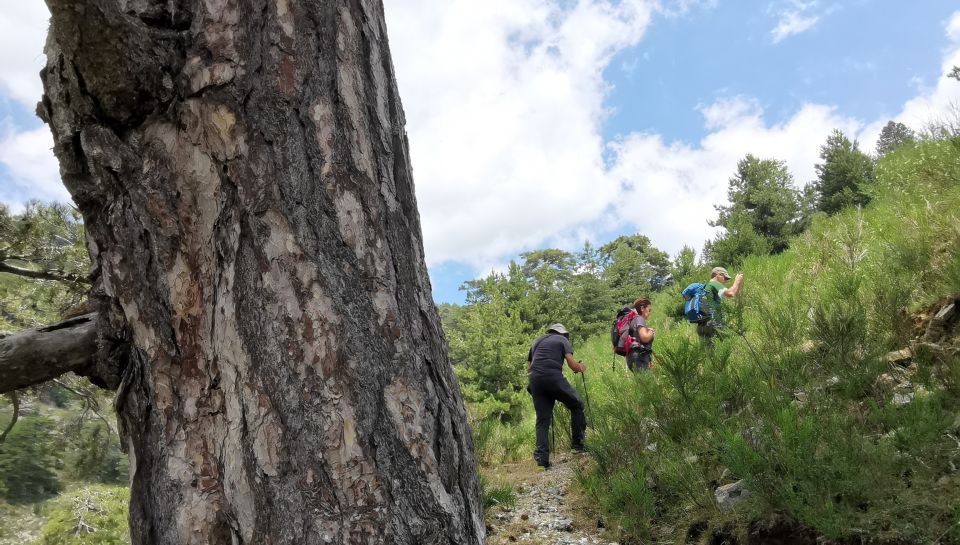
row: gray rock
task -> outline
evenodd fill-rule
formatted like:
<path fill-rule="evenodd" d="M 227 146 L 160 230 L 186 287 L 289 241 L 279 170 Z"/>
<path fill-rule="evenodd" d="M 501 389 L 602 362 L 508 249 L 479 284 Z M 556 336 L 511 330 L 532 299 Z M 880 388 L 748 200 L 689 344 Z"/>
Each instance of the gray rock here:
<path fill-rule="evenodd" d="M 895 393 L 892 398 L 892 403 L 897 406 L 903 406 L 911 403 L 914 397 L 914 392 L 906 392 L 904 393 Z"/>
<path fill-rule="evenodd" d="M 726 512 L 733 508 L 734 506 L 750 496 L 749 491 L 744 488 L 744 481 L 740 480 L 730 484 L 718 487 L 715 491 L 715 498 L 721 512 Z"/>

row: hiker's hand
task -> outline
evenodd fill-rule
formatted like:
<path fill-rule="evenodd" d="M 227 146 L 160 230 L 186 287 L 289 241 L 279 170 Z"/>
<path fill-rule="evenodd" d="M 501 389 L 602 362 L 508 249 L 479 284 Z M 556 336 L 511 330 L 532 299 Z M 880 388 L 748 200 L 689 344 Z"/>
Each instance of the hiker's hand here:
<path fill-rule="evenodd" d="M 583 373 L 586 369 L 586 365 L 581 361 L 577 361 L 579 369 L 575 370 L 576 372 L 581 373 Z"/>
<path fill-rule="evenodd" d="M 738 272 L 736 276 L 736 281 L 738 281 L 742 280 L 743 276 L 743 272 Z"/>

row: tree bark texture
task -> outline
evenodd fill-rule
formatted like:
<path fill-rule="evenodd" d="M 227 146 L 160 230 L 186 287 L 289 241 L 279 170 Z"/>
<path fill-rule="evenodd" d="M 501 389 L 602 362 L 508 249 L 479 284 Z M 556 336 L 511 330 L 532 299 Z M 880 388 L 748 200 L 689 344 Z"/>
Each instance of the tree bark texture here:
<path fill-rule="evenodd" d="M 131 460 L 131 536 L 136 544 L 482 543 L 484 531 L 470 434 L 429 287 L 402 113 L 388 48 L 380 0 L 47 0 L 52 14 L 40 114 L 51 126 L 63 179 L 83 214 L 94 268 L 92 295 L 100 304 L 102 336 L 129 339 L 133 345 L 118 393 L 117 411 Z"/>
<path fill-rule="evenodd" d="M 0 394 L 51 380 L 69 371 L 74 371 L 78 374 L 99 376 L 96 371 L 97 357 L 97 314 L 88 314 L 60 322 L 50 326 L 26 330 L 0 338 Z"/>

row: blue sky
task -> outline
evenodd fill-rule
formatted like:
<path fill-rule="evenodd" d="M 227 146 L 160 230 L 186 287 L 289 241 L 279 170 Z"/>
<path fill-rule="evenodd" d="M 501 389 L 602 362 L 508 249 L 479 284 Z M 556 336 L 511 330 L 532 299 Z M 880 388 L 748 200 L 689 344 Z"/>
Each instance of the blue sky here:
<path fill-rule="evenodd" d="M 770 35 L 779 18 L 773 3 L 725 2 L 710 8 L 693 9 L 684 17 L 655 19 L 641 43 L 617 53 L 603 75 L 613 86 L 606 103 L 616 111 L 604 123 L 605 138 L 643 129 L 661 134 L 667 139 L 696 140 L 706 133 L 697 106 L 729 95 L 755 96 L 762 104 L 769 122 L 783 122 L 809 101 L 834 105 L 844 114 L 864 119 L 897 115 L 905 101 L 917 94 L 917 85 L 932 85 L 940 77 L 941 51 L 947 43 L 942 28 L 958 4 L 944 0 L 909 3 L 889 0 L 837 3 L 810 29 L 773 43 Z"/>
<path fill-rule="evenodd" d="M 906 3 L 892 0 L 774 0 L 755 2 L 720 0 L 385 0 L 390 42 L 405 110 L 426 254 L 437 302 L 463 302 L 459 286 L 466 280 L 500 269 L 521 252 L 549 246 L 577 250 L 586 238 L 598 246 L 619 234 L 641 232 L 671 254 L 685 244 L 698 248 L 715 233 L 705 222 L 725 198 L 726 184 L 739 158 L 749 152 L 786 161 L 799 186 L 812 180 L 819 146 L 833 128 L 842 129 L 871 151 L 881 125 L 894 118 L 916 128 L 960 102 L 960 84 L 942 77 L 948 67 L 960 63 L 960 7 L 945 0 Z M 47 16 L 43 2 L 24 2 L 0 9 L 0 199 L 16 209 L 27 199 L 65 200 L 70 198 L 59 182 L 48 130 L 31 113 L 41 91 L 38 78 Z M 690 223 L 679 209 L 694 198 L 704 220 Z"/>

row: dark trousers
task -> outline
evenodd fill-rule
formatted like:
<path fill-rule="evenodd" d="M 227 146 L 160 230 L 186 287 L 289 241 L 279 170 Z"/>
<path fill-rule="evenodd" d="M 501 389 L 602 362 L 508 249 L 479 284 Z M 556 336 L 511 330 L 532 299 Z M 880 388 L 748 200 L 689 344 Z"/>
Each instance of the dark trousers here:
<path fill-rule="evenodd" d="M 697 323 L 696 330 L 702 344 L 708 348 L 712 348 L 713 338 L 718 335 L 721 324 L 713 320 L 706 321 Z"/>
<path fill-rule="evenodd" d="M 528 390 L 532 396 L 536 415 L 536 447 L 534 451 L 534 458 L 539 464 L 548 463 L 550 454 L 548 438 L 549 430 L 552 420 L 552 414 L 555 402 L 560 401 L 571 411 L 571 429 L 572 447 L 582 446 L 586 425 L 586 421 L 584 413 L 584 405 L 576 391 L 562 375 L 550 375 L 552 376 L 530 377 L 528 384 Z"/>
<path fill-rule="evenodd" d="M 626 358 L 626 363 L 629 370 L 635 372 L 649 370 L 651 365 L 652 350 L 645 348 L 638 349 L 631 349 Z"/>

